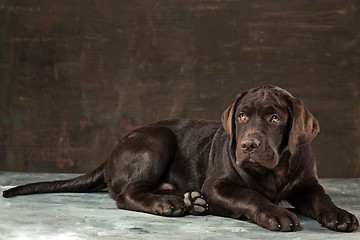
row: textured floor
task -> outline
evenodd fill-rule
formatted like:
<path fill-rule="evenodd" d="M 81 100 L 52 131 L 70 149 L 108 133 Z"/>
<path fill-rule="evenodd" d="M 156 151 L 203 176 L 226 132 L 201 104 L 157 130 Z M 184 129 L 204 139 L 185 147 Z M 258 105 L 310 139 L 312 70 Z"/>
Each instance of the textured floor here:
<path fill-rule="evenodd" d="M 189 216 L 178 218 L 169 218 L 117 209 L 114 201 L 105 193 L 79 194 L 67 193 L 65 194 L 47 194 L 23 196 L 7 199 L 0 197 L 0 239 L 128 239 L 247 239 L 348 239 L 360 240 L 360 232 L 350 233 L 339 233 L 328 230 L 314 221 L 298 214 L 303 230 L 293 233 L 272 232 L 248 222 L 213 216 L 205 216 L 201 217 Z M 321 181 L 327 191 L 337 205 L 350 211 L 360 218 L 360 179 L 322 179 Z M 64 179 L 77 176 L 73 174 L 45 174 L 0 172 L 0 190 L 2 191 L 16 185 L 37 181 Z"/>

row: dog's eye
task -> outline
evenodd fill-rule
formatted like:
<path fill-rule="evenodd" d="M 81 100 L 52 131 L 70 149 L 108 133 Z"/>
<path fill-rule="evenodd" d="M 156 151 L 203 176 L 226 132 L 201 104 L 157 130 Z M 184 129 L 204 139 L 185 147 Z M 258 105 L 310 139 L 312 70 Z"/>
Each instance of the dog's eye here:
<path fill-rule="evenodd" d="M 247 117 L 245 113 L 241 112 L 238 117 L 240 121 L 246 121 L 247 119 Z"/>
<path fill-rule="evenodd" d="M 270 121 L 271 122 L 275 123 L 279 123 L 280 122 L 280 118 L 276 115 L 272 115 Z"/>

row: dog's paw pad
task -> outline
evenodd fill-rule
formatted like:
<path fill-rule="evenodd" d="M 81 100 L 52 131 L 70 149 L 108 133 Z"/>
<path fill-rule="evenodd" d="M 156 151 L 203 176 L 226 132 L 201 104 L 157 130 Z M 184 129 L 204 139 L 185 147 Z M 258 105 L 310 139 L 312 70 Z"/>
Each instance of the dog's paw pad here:
<path fill-rule="evenodd" d="M 207 213 L 208 209 L 208 205 L 204 198 L 203 197 L 200 192 L 196 191 L 191 191 L 193 192 L 186 192 L 184 195 L 184 202 L 186 207 L 190 214 L 195 215 L 202 215 Z"/>
<path fill-rule="evenodd" d="M 205 206 L 206 205 L 206 201 L 205 200 L 201 198 L 197 198 L 194 202 L 194 204 L 202 206 Z"/>
<path fill-rule="evenodd" d="M 193 208 L 195 212 L 194 216 L 195 215 L 199 214 L 203 214 L 207 211 L 206 207 L 202 207 L 197 205 L 194 205 Z"/>
<path fill-rule="evenodd" d="M 197 198 L 201 197 L 201 194 L 199 192 L 195 191 L 194 190 L 191 194 L 191 198 L 194 198 L 192 199 Z"/>

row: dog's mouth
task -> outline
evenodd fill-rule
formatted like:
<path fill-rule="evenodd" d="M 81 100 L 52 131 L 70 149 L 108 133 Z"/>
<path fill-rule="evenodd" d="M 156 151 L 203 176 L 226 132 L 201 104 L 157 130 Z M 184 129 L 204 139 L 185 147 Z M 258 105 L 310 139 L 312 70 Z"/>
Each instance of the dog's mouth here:
<path fill-rule="evenodd" d="M 257 161 L 259 160 L 257 160 L 249 154 L 248 157 L 243 161 L 246 162 L 248 164 L 249 164 L 255 167 L 260 166 L 262 165 Z"/>
<path fill-rule="evenodd" d="M 251 154 L 243 154 L 245 155 L 238 156 L 237 159 L 236 164 L 240 167 L 246 165 L 256 167 L 261 165 L 256 157 Z"/>
<path fill-rule="evenodd" d="M 260 156 L 257 156 L 257 154 L 248 154 L 240 156 L 239 161 L 237 161 L 237 165 L 240 166 L 244 164 L 244 165 L 252 167 L 264 167 L 270 169 L 274 168 L 278 163 L 279 159 L 276 153 L 275 152 L 271 152 L 271 154 L 260 154 Z"/>

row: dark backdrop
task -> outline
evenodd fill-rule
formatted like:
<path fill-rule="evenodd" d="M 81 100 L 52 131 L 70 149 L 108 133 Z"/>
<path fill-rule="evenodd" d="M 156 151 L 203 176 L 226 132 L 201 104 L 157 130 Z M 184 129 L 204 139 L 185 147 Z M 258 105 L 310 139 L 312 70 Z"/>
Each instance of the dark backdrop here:
<path fill-rule="evenodd" d="M 320 177 L 360 177 L 360 105 L 359 101 L 360 45 L 360 2 L 356 0 L 282 0 L 278 1 L 262 0 L 245 0 L 241 1 L 221 0 L 166 1 L 156 0 L 137 1 L 113 0 L 104 1 L 84 0 L 75 1 L 1 0 L 0 8 L 0 171 L 70 172 L 83 172 L 88 171 L 105 159 L 119 137 L 142 124 L 168 118 L 198 118 L 219 119 L 223 111 L 242 90 L 267 84 L 275 84 L 286 89 L 302 100 L 320 122 L 321 132 L 313 143 L 318 162 L 318 169 Z"/>

